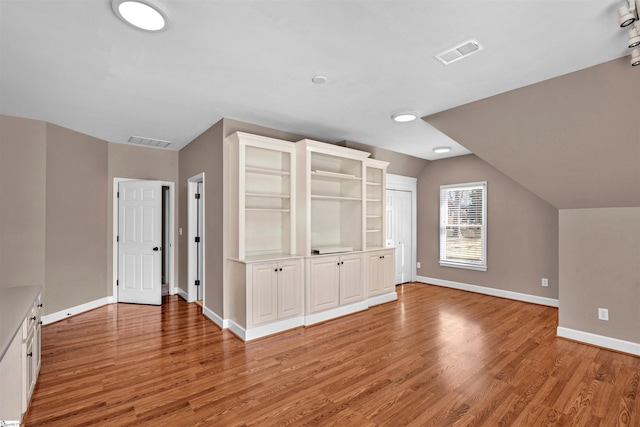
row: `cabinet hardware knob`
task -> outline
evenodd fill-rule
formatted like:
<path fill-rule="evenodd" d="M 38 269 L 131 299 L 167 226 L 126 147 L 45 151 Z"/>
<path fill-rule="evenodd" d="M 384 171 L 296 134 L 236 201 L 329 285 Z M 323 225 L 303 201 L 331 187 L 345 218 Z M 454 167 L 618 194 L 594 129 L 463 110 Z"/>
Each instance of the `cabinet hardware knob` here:
<path fill-rule="evenodd" d="M 345 263 L 343 262 L 339 263 L 342 265 Z"/>
<path fill-rule="evenodd" d="M 43 306 L 43 305 L 41 302 L 40 305 L 39 303 L 37 307 L 42 308 Z"/>
<path fill-rule="evenodd" d="M 156 247 L 153 248 L 153 251 L 159 251 L 160 248 L 156 246 Z"/>
<path fill-rule="evenodd" d="M 31 320 L 36 320 L 36 316 L 32 316 L 34 317 L 31 317 Z"/>
<path fill-rule="evenodd" d="M 43 324 L 43 321 L 41 320 L 37 323 L 41 325 Z"/>
<path fill-rule="evenodd" d="M 279 268 L 279 271 L 282 271 L 282 268 Z"/>
<path fill-rule="evenodd" d="M 277 272 L 278 270 L 278 268 L 275 268 L 274 271 Z"/>
<path fill-rule="evenodd" d="M 29 357 L 32 357 L 33 356 L 33 352 L 31 352 L 27 353 L 28 358 Z"/>

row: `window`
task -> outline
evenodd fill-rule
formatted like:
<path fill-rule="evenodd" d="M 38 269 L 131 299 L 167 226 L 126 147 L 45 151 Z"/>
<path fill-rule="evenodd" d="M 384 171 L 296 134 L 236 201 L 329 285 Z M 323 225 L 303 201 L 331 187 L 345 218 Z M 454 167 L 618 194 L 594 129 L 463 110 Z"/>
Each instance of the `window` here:
<path fill-rule="evenodd" d="M 444 185 L 440 187 L 440 266 L 446 266 L 487 271 L 486 252 L 486 214 L 487 182 L 481 182 L 464 184 L 450 185 Z"/>

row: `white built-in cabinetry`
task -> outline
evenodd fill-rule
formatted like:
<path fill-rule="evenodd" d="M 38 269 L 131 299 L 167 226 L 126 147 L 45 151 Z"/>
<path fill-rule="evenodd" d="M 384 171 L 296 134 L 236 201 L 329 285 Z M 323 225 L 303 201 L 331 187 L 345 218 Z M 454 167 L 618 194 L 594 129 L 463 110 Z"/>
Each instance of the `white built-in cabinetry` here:
<path fill-rule="evenodd" d="M 396 299 L 392 273 L 388 275 L 388 263 L 382 264 L 381 254 L 376 255 L 376 262 L 372 265 L 370 252 L 384 249 L 385 225 L 385 182 L 387 162 L 369 159 L 369 153 L 310 140 L 291 142 L 237 132 L 228 137 L 228 202 L 229 233 L 226 289 L 229 296 L 229 328 L 245 341 L 302 325 L 309 325 L 368 308 L 372 305 Z M 393 255 L 393 248 L 384 250 L 386 256 Z"/>
<path fill-rule="evenodd" d="M 367 253 L 368 285 L 368 296 L 371 298 L 376 296 L 383 295 L 393 292 L 395 285 L 395 253 L 393 249 L 385 249 L 387 250 L 371 251 Z"/>
<path fill-rule="evenodd" d="M 0 319 L 2 326 L 0 342 L 2 354 L 0 361 L 0 424 L 5 421 L 21 421 L 28 408 L 31 396 L 34 389 L 40 368 L 41 360 L 41 315 L 42 307 L 40 286 L 27 286 L 25 287 L 8 288 L 0 290 Z"/>

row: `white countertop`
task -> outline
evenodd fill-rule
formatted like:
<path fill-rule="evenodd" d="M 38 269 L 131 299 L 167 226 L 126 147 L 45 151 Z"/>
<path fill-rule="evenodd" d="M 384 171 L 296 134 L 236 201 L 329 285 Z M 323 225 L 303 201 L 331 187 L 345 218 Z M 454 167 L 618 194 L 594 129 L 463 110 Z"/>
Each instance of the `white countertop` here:
<path fill-rule="evenodd" d="M 31 309 L 34 302 L 43 287 L 37 285 L 32 286 L 28 286 L 5 288 L 0 288 L 0 361 L 11 344 L 16 334 L 20 329 L 25 318 Z"/>

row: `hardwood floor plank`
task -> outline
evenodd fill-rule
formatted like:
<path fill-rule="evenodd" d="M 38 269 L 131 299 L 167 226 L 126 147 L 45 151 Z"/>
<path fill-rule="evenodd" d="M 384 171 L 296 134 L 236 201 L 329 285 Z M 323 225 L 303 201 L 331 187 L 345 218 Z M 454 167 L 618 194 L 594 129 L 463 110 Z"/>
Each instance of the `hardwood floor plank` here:
<path fill-rule="evenodd" d="M 124 304 L 110 305 L 42 327 L 42 371 L 25 420 L 25 426 L 126 426 L 130 425 L 205 426 L 471 426 L 610 426 L 640 426 L 640 358 L 556 338 L 557 309 L 423 284 L 406 284 L 398 287 L 399 300 L 339 319 L 246 343 L 204 318 L 199 307 L 168 295 L 161 307 Z"/>

